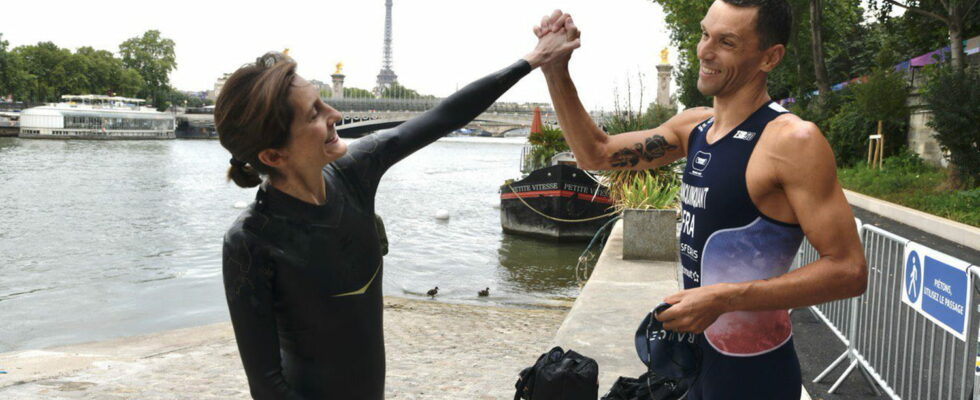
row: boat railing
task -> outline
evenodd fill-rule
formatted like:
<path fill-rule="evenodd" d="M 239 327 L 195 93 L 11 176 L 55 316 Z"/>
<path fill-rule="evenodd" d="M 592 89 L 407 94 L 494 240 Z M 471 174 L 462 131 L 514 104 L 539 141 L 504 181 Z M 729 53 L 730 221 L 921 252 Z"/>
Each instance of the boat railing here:
<path fill-rule="evenodd" d="M 535 170 L 549 166 L 548 165 L 549 159 L 541 159 L 535 154 L 533 145 L 528 144 L 522 148 L 520 169 L 523 174 L 529 174 Z"/>

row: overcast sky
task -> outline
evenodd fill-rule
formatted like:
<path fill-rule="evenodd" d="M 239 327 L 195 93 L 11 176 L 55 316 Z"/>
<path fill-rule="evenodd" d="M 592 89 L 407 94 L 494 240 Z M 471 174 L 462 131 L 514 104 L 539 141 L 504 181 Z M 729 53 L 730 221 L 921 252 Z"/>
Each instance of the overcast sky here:
<path fill-rule="evenodd" d="M 278 1 L 54 1 L 6 1 L 0 32 L 12 47 L 46 40 L 72 50 L 85 45 L 118 53 L 118 44 L 153 28 L 176 42 L 177 69 L 171 73 L 171 84 L 182 91 L 212 89 L 215 79 L 269 50 L 289 49 L 304 77 L 329 82 L 336 63 L 343 61 L 347 87 L 372 88 L 381 66 L 385 12 L 384 0 Z M 402 84 L 426 94 L 445 96 L 474 79 L 505 66 L 532 50 L 536 41 L 530 28 L 556 7 L 572 14 L 583 35 L 583 45 L 573 58 L 571 69 L 584 104 L 591 109 L 612 109 L 617 86 L 625 97 L 626 78 L 632 76 L 635 93 L 638 71 L 643 73 L 646 93 L 643 102 L 650 103 L 656 95 L 656 69 L 661 48 L 670 46 L 660 7 L 648 0 L 491 0 L 393 0 L 393 68 Z M 504 101 L 549 101 L 541 72 L 535 72 L 502 97 Z M 676 63 L 676 50 L 671 46 L 670 62 Z"/>

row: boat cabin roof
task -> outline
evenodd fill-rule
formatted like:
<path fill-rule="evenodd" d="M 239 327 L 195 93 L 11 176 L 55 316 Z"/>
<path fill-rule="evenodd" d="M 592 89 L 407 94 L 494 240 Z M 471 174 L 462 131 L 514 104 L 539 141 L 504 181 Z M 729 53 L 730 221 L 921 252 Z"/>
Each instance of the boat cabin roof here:
<path fill-rule="evenodd" d="M 137 104 L 146 102 L 145 100 L 141 99 L 101 95 L 61 95 L 62 100 L 69 101 L 94 102 L 114 102 L 133 103 Z"/>

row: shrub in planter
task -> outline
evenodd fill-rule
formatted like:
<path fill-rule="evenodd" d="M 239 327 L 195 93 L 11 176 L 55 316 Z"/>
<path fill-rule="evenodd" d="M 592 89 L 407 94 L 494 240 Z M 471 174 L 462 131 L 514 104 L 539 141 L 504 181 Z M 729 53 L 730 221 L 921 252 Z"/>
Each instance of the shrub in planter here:
<path fill-rule="evenodd" d="M 556 154 L 565 151 L 569 151 L 569 147 L 563 136 L 562 132 L 559 128 L 543 125 L 540 132 L 531 133 L 528 137 L 528 142 L 531 146 L 530 152 L 526 157 L 530 158 L 524 164 L 529 166 L 528 171 L 548 166 L 551 158 Z"/>
<path fill-rule="evenodd" d="M 680 179 L 670 165 L 656 170 L 634 171 L 614 171 L 606 177 L 611 180 L 609 193 L 616 203 L 616 207 L 623 210 L 624 231 L 623 254 L 624 259 L 640 259 L 672 261 L 677 259 L 676 221 L 678 204 L 677 194 L 680 188 Z"/>

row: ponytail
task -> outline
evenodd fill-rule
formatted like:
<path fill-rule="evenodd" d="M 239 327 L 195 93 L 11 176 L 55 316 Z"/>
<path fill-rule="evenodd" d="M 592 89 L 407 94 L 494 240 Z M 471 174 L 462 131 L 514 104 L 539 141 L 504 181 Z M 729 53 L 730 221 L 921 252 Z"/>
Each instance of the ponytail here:
<path fill-rule="evenodd" d="M 238 187 L 247 188 L 255 187 L 262 183 L 262 179 L 258 171 L 243 163 L 233 163 L 229 168 L 227 174 L 227 179 L 234 182 Z"/>
<path fill-rule="evenodd" d="M 265 149 L 275 149 L 283 147 L 288 139 L 294 111 L 288 99 L 295 75 L 296 63 L 286 55 L 270 52 L 257 59 L 255 63 L 245 65 L 228 77 L 216 101 L 214 118 L 221 145 L 232 154 L 231 165 L 227 172 L 227 179 L 244 188 L 255 187 L 262 183 L 262 176 L 276 177 L 278 171 L 258 160 L 258 154 Z"/>

